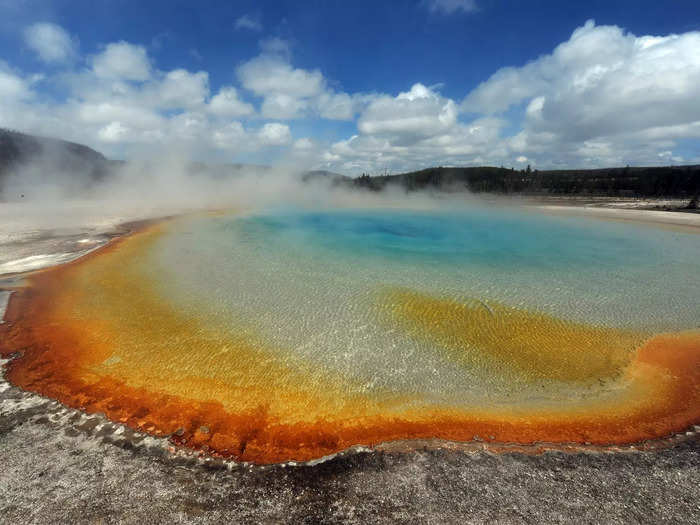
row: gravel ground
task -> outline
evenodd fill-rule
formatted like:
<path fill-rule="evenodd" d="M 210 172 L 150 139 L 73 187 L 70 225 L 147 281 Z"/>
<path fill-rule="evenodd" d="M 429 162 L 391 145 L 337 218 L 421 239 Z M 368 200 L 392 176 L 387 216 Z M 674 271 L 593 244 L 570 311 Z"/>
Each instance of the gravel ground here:
<path fill-rule="evenodd" d="M 89 416 L 2 383 L 0 392 L 0 523 L 150 523 L 173 522 L 202 523 L 229 521 L 241 522 L 322 523 L 532 523 L 551 522 L 604 523 L 700 523 L 700 442 L 696 433 L 670 448 L 651 452 L 577 453 L 549 452 L 537 455 L 431 450 L 407 452 L 351 451 L 315 466 L 284 466 L 256 467 L 239 465 L 205 464 L 193 457 L 169 454 L 166 441 L 131 433 L 96 416 Z"/>

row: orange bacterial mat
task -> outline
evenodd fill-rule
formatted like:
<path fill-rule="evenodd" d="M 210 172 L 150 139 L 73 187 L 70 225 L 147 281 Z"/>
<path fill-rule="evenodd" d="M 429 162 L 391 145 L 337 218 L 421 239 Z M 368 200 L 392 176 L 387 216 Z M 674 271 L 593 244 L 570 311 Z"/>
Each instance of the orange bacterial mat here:
<path fill-rule="evenodd" d="M 487 386 L 489 376 L 522 385 L 522 394 L 494 398 L 484 386 L 482 398 L 472 393 L 462 404 L 425 399 L 406 390 L 366 389 L 354 379 L 304 357 L 289 365 L 281 358 L 292 350 L 277 347 L 248 327 L 209 325 L 206 316 L 172 305 L 137 263 L 163 233 L 163 226 L 151 226 L 74 262 L 29 276 L 29 285 L 12 295 L 4 324 L 0 325 L 0 352 L 5 356 L 20 354 L 8 364 L 7 377 L 15 385 L 91 413 L 102 413 L 112 420 L 209 454 L 260 464 L 317 459 L 357 444 L 371 445 L 386 441 L 431 438 L 468 442 L 478 436 L 492 443 L 557 443 L 628 444 L 675 434 L 700 421 L 700 331 L 652 334 L 568 321 L 491 301 L 455 301 L 400 287 L 380 288 L 375 295 L 378 324 L 435 348 L 435 357 L 470 372 Z"/>

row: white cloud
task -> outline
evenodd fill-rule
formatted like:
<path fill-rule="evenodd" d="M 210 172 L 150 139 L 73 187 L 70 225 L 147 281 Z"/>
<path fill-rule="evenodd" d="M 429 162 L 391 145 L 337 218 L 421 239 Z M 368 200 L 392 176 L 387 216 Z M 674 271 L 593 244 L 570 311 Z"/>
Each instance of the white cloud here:
<path fill-rule="evenodd" d="M 242 99 L 234 86 L 222 86 L 215 95 L 210 96 L 208 72 L 204 71 L 193 72 L 181 68 L 165 72 L 154 69 L 144 47 L 119 42 L 107 45 L 102 53 L 92 58 L 93 68 L 80 71 L 71 70 L 49 77 L 48 81 L 60 81 L 70 93 L 63 102 L 40 102 L 33 99 L 32 84 L 42 79 L 35 76 L 25 77 L 0 62 L 0 121 L 2 125 L 55 136 L 88 144 L 109 155 L 122 155 L 126 152 L 156 151 L 160 148 L 174 147 L 199 157 L 226 154 L 248 153 L 292 143 L 291 132 L 287 126 L 276 123 L 262 124 L 254 130 L 247 130 L 242 123 L 229 119 L 255 115 L 253 106 Z"/>
<path fill-rule="evenodd" d="M 665 145 L 659 140 L 696 136 L 700 126 L 700 105 L 698 99 L 700 80 L 700 32 L 691 32 L 679 35 L 637 37 L 616 26 L 597 26 L 590 20 L 585 25 L 575 30 L 569 40 L 556 47 L 553 52 L 523 66 L 501 69 L 471 92 L 461 104 L 466 111 L 480 113 L 498 113 L 525 103 L 522 131 L 508 141 L 512 151 L 538 153 L 543 160 L 559 159 L 562 163 L 602 164 L 658 161 L 657 150 Z"/>
<path fill-rule="evenodd" d="M 180 142 L 180 141 L 192 144 L 197 144 L 202 143 L 208 140 L 211 129 L 210 123 L 205 114 L 194 111 L 192 112 L 183 112 L 169 119 L 168 124 L 168 130 L 172 141 Z"/>
<path fill-rule="evenodd" d="M 438 12 L 446 14 L 452 14 L 459 11 L 466 13 L 477 11 L 478 7 L 475 0 L 426 0 L 425 3 L 432 12 Z"/>
<path fill-rule="evenodd" d="M 263 98 L 261 106 L 261 115 L 265 118 L 283 120 L 314 116 L 335 120 L 351 120 L 362 105 L 366 103 L 367 97 L 362 95 L 351 95 L 330 89 L 322 73 L 318 70 L 309 70 L 293 67 L 288 56 L 289 47 L 285 40 L 269 39 L 260 43 L 264 53 L 242 64 L 237 70 L 237 76 L 244 88 Z"/>
<path fill-rule="evenodd" d="M 143 46 L 135 45 L 122 41 L 120 42 L 108 44 L 103 52 L 94 57 L 92 62 L 93 66 L 93 70 L 98 77 L 108 79 L 136 81 L 144 81 L 150 78 L 151 74 L 151 65 Z"/>
<path fill-rule="evenodd" d="M 263 144 L 271 146 L 282 146 L 291 142 L 291 134 L 290 129 L 287 125 L 279 123 L 267 123 L 258 131 L 258 137 Z"/>
<path fill-rule="evenodd" d="M 265 97 L 261 107 L 261 114 L 264 118 L 275 119 L 294 119 L 304 116 L 309 107 L 309 102 L 308 98 L 297 97 L 283 93 L 270 93 Z"/>
<path fill-rule="evenodd" d="M 262 39 L 259 43 L 263 55 L 268 55 L 281 57 L 288 61 L 291 56 L 291 46 L 289 41 L 278 37 L 269 37 L 271 38 Z"/>
<path fill-rule="evenodd" d="M 156 102 L 158 106 L 165 108 L 185 108 L 198 106 L 204 103 L 209 94 L 209 80 L 207 72 L 201 71 L 195 73 L 191 73 L 183 69 L 177 69 L 167 73 L 157 86 L 156 97 Z"/>
<path fill-rule="evenodd" d="M 294 142 L 293 147 L 295 150 L 306 151 L 313 149 L 315 146 L 314 142 L 308 138 L 300 138 Z"/>
<path fill-rule="evenodd" d="M 119 121 L 114 121 L 101 128 L 98 132 L 98 137 L 102 142 L 109 143 L 120 143 L 127 139 L 130 129 Z"/>
<path fill-rule="evenodd" d="M 325 86 L 323 76 L 319 70 L 310 71 L 294 68 L 287 62 L 279 57 L 267 55 L 261 55 L 240 66 L 237 71 L 238 76 L 243 86 L 247 89 L 258 95 L 264 96 L 272 94 L 283 94 L 297 98 L 309 97 L 320 94 Z"/>
<path fill-rule="evenodd" d="M 234 25 L 236 29 L 245 29 L 253 31 L 262 31 L 262 25 L 259 17 L 251 14 L 244 14 L 236 20 Z"/>
<path fill-rule="evenodd" d="M 389 168 L 397 170 L 405 170 L 433 165 L 496 164 L 502 163 L 502 157 L 507 154 L 499 146 L 501 131 L 505 124 L 502 119 L 487 117 L 464 124 L 456 121 L 450 126 L 434 126 L 430 134 L 424 131 L 416 132 L 413 121 L 406 127 L 392 125 L 392 132 L 369 133 L 364 132 L 333 144 L 325 157 L 327 167 L 354 172 Z M 445 105 L 454 105 L 453 101 L 445 99 Z"/>
<path fill-rule="evenodd" d="M 399 93 L 347 93 L 333 89 L 320 70 L 296 67 L 291 60 L 289 43 L 276 38 L 261 42 L 261 52 L 236 69 L 238 84 L 221 86 L 211 94 L 208 71 L 159 70 L 142 46 L 123 42 L 110 43 L 97 55 L 88 58 L 92 68 L 78 68 L 81 59 L 56 64 L 64 68 L 57 73 L 33 75 L 0 63 L 0 125 L 86 143 L 114 156 L 172 145 L 199 158 L 233 159 L 233 155 L 258 153 L 261 162 L 270 157 L 266 148 L 280 148 L 273 153 L 296 163 L 352 173 L 410 169 L 433 165 L 489 165 L 556 167 L 675 163 L 698 156 L 699 152 L 687 151 L 690 139 L 700 139 L 700 107 L 697 95 L 700 84 L 700 32 L 661 36 L 634 36 L 615 26 L 596 26 L 590 21 L 550 53 L 524 65 L 500 69 L 458 103 L 440 93 L 441 88 L 418 82 Z M 313 127 L 313 119 L 358 120 L 351 136 L 328 145 L 322 135 L 297 138 L 282 119 L 306 118 Z M 59 84 L 67 93 L 62 101 L 44 89 Z M 247 97 L 259 100 L 259 113 Z"/>
<path fill-rule="evenodd" d="M 30 85 L 26 80 L 15 74 L 0 60 L 0 111 L 2 108 L 2 102 L 9 103 L 31 97 Z"/>
<path fill-rule="evenodd" d="M 110 124 L 115 122 L 135 128 L 142 129 L 156 129 L 162 127 L 165 123 L 165 118 L 160 115 L 155 111 L 125 101 L 123 102 L 83 103 L 78 105 L 76 109 L 76 115 L 82 123 L 91 124 Z"/>
<path fill-rule="evenodd" d="M 221 88 L 217 94 L 209 101 L 209 110 L 212 114 L 223 117 L 239 117 L 253 115 L 254 109 L 252 105 L 240 100 L 238 93 L 235 87 L 231 86 L 226 86 Z"/>
<path fill-rule="evenodd" d="M 528 101 L 526 116 L 530 124 L 539 130 L 549 130 L 585 138 L 700 120 L 700 106 L 697 102 L 700 82 L 700 32 L 662 37 L 636 37 L 615 26 L 597 26 L 590 21 L 573 33 L 571 39 L 557 47 L 554 52 L 519 68 L 507 68 L 500 70 L 466 97 L 463 107 L 470 111 L 486 113 L 500 112 L 523 101 Z"/>
<path fill-rule="evenodd" d="M 35 51 L 41 60 L 48 63 L 57 62 L 55 63 L 65 62 L 73 58 L 76 53 L 76 43 L 64 29 L 53 23 L 42 22 L 33 24 L 25 29 L 24 34 L 25 43 L 34 51 Z"/>
<path fill-rule="evenodd" d="M 352 120 L 359 106 L 363 102 L 360 97 L 353 97 L 345 93 L 323 92 L 316 101 L 316 105 L 319 115 L 323 118 L 333 120 Z"/>
<path fill-rule="evenodd" d="M 168 72 L 152 71 L 148 80 L 140 82 L 134 82 L 120 78 L 100 76 L 94 71 L 89 70 L 74 74 L 63 74 L 60 80 L 71 89 L 73 98 L 89 102 L 107 102 L 125 104 L 153 109 L 187 109 L 200 108 L 206 103 L 209 96 L 209 74 L 205 71 L 191 72 L 184 69 L 176 69 Z"/>
<path fill-rule="evenodd" d="M 457 106 L 452 100 L 446 99 L 422 84 L 418 83 L 413 85 L 410 91 L 401 93 L 394 98 L 387 96 L 381 96 L 372 101 L 361 115 L 358 122 L 358 129 L 365 134 L 397 134 L 418 137 L 430 136 L 448 130 L 456 124 L 457 118 Z"/>
<path fill-rule="evenodd" d="M 243 145 L 248 139 L 247 134 L 243 126 L 240 122 L 235 121 L 213 131 L 213 141 L 217 147 L 226 150 L 233 150 L 235 151 L 244 149 Z"/>

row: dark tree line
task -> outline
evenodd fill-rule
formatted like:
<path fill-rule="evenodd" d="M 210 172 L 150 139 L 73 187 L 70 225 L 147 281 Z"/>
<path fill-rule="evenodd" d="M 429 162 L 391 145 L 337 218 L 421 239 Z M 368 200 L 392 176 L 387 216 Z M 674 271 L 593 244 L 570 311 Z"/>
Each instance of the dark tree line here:
<path fill-rule="evenodd" d="M 556 170 L 542 171 L 528 167 L 522 170 L 500 167 L 431 168 L 403 174 L 386 176 L 370 176 L 366 174 L 352 180 L 353 185 L 378 191 L 389 185 L 400 186 L 408 190 L 439 189 L 445 191 L 455 191 L 466 190 L 477 193 L 540 195 L 581 195 L 592 196 L 693 198 L 700 190 L 700 166 L 664 167 L 632 167 L 586 170 Z"/>

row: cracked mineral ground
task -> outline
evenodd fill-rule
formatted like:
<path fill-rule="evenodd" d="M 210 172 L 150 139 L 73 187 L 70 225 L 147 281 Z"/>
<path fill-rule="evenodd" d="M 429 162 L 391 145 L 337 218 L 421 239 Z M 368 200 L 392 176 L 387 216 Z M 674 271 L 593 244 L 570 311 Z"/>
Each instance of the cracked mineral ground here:
<path fill-rule="evenodd" d="M 691 523 L 700 520 L 700 442 L 695 434 L 681 437 L 664 449 L 648 451 L 591 452 L 569 453 L 552 451 L 540 454 L 469 452 L 439 449 L 387 452 L 379 450 L 351 451 L 314 466 L 242 466 L 171 454 L 159 441 L 119 429 L 99 416 L 89 416 L 3 383 L 0 391 L 0 520 L 4 523 L 147 523 L 173 522 L 204 523 L 228 521 L 242 522 L 345 523 L 484 523 L 488 522 L 667 523 Z"/>

